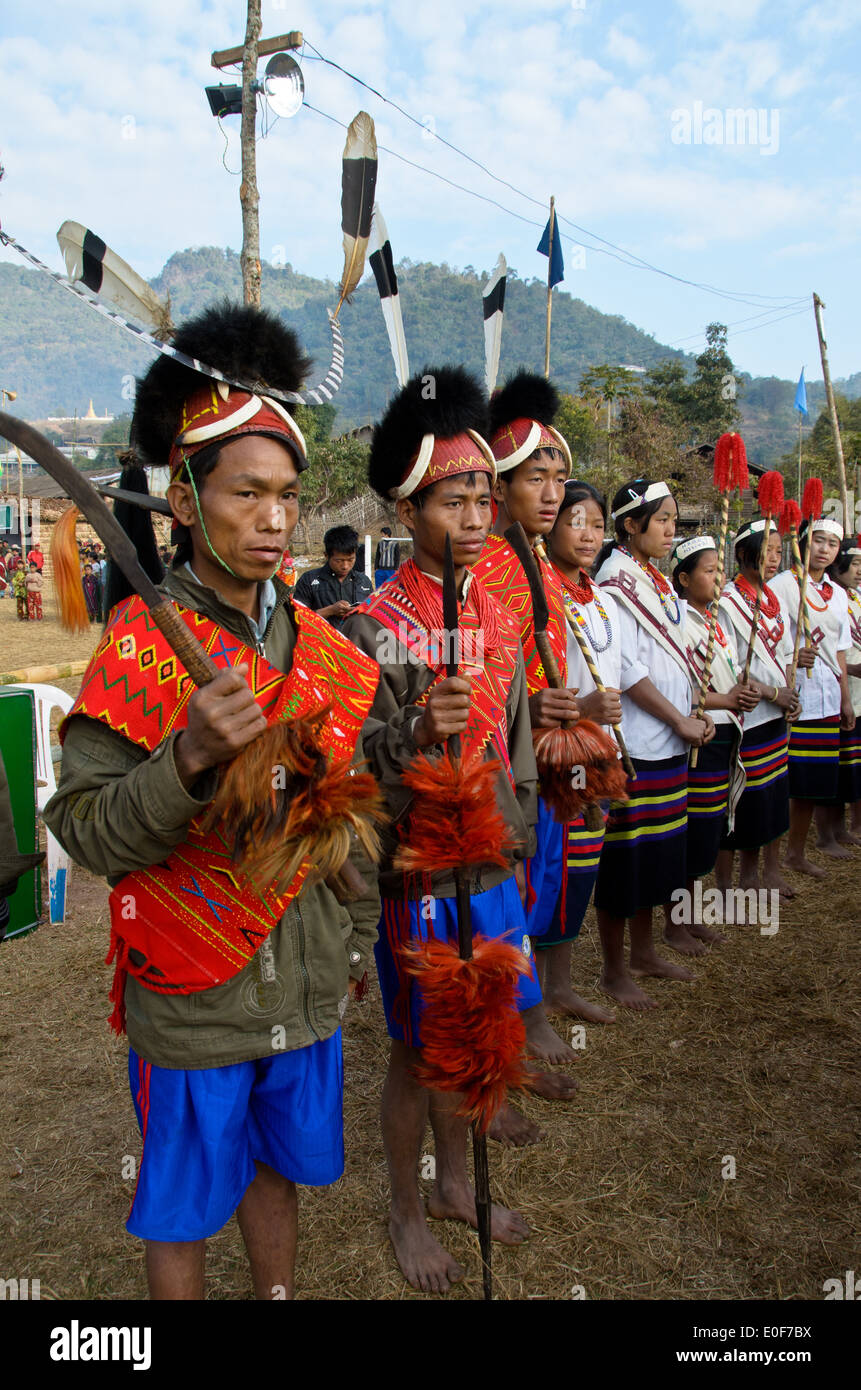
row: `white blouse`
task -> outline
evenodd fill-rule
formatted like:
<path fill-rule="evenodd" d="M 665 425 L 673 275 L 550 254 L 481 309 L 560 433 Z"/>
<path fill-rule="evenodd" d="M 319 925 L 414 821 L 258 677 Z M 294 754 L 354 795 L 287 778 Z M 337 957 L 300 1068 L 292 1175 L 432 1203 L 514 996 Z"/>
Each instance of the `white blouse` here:
<path fill-rule="evenodd" d="M 733 623 L 730 610 L 722 597 L 719 603 L 719 620 L 731 646 L 740 680 L 747 655 L 749 640 L 738 631 Z M 752 711 L 745 711 L 743 718 L 743 727 L 746 732 L 774 719 L 785 717 L 785 712 L 774 702 L 762 698 Z M 779 683 L 774 667 L 762 659 L 755 648 L 752 657 L 750 677 L 770 690 L 777 685 L 786 685 L 786 679 Z M 776 661 L 785 670 L 790 665 L 792 654 L 792 641 L 787 613 L 780 595 L 776 594 L 781 604 L 781 614 L 783 621 L 783 633 L 776 650 Z M 733 580 L 725 586 L 724 594 L 731 589 L 737 594 L 743 606 L 744 599 Z M 774 593 L 773 582 L 767 586 Z M 752 610 L 745 608 L 748 613 L 752 616 Z"/>
<path fill-rule="evenodd" d="M 623 716 L 622 730 L 631 757 L 651 761 L 682 756 L 687 750 L 688 744 L 664 722 L 641 708 L 626 692 L 644 678 L 648 678 L 663 696 L 686 716 L 691 714 L 692 694 L 690 681 L 679 665 L 622 604 L 616 604 L 621 662 L 619 684 Z M 686 601 L 679 600 L 682 625 L 685 620 Z"/>
<path fill-rule="evenodd" d="M 821 631 L 823 635 L 820 645 L 834 666 L 837 666 L 837 652 L 848 652 L 852 645 L 848 617 L 848 599 L 845 591 L 833 581 L 826 579 L 818 583 L 809 577 L 807 589 L 813 600 L 808 606 L 812 634 Z M 818 653 L 809 677 L 800 666 L 797 672 L 796 683 L 801 699 L 800 720 L 805 721 L 839 716 L 841 704 L 841 688 L 839 678 Z M 795 577 L 791 569 L 778 574 L 768 587 L 779 596 L 791 642 L 794 642 L 797 622 L 789 608 L 787 601 L 790 592 L 794 591 L 796 614 L 798 589 Z M 821 617 L 816 610 L 826 603 L 822 591 L 826 582 L 832 587 L 832 593 L 828 602 L 829 622 L 816 621 Z"/>

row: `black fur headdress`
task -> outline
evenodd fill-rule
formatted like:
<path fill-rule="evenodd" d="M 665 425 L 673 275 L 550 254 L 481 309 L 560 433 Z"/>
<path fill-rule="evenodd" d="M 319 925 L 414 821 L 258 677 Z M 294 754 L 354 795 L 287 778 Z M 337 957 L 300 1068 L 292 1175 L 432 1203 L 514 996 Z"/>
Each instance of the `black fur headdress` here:
<path fill-rule="evenodd" d="M 272 312 L 224 300 L 181 325 L 175 333 L 172 346 L 185 354 L 213 366 L 232 379 L 247 383 L 260 393 L 299 391 L 312 362 L 304 353 L 294 332 Z M 182 406 L 195 392 L 213 380 L 167 356 L 160 356 L 138 382 L 131 432 L 133 446 L 140 457 L 155 465 L 166 465 L 170 448 L 179 434 Z"/>
<path fill-rule="evenodd" d="M 559 408 L 560 397 L 558 392 L 548 379 L 541 375 L 523 369 L 510 379 L 501 389 L 494 393 L 490 403 L 491 434 L 518 418 L 529 418 L 547 426 L 552 425 Z"/>
<path fill-rule="evenodd" d="M 374 431 L 369 460 L 369 483 L 379 496 L 388 501 L 403 481 L 418 454 L 425 436 L 432 435 L 437 439 L 450 439 L 471 430 L 485 438 L 488 427 L 488 407 L 486 394 L 476 377 L 463 367 L 426 367 L 409 380 L 393 399 Z"/>

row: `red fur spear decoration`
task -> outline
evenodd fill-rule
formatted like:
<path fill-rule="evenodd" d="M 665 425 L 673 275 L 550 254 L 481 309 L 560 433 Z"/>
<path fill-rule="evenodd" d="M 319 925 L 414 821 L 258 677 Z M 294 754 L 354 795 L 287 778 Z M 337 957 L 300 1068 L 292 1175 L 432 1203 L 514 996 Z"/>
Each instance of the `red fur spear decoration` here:
<path fill-rule="evenodd" d="M 762 475 L 758 487 L 758 498 L 759 510 L 765 521 L 759 559 L 759 582 L 751 625 L 751 633 L 741 683 L 748 684 L 755 640 L 757 635 L 761 608 L 768 543 L 771 530 L 773 516 L 780 513 L 784 500 L 783 477 L 778 471 L 772 470 Z"/>
<path fill-rule="evenodd" d="M 807 521 L 806 550 L 804 564 L 799 582 L 799 611 L 791 665 L 788 680 L 790 687 L 795 685 L 802 630 L 805 634 L 805 649 L 811 647 L 809 617 L 807 613 L 806 601 L 810 562 L 813 522 L 821 517 L 824 499 L 823 481 L 817 477 L 811 477 L 805 484 L 802 496 L 801 509 L 803 518 Z M 811 677 L 811 668 L 806 668 L 807 679 Z"/>
<path fill-rule="evenodd" d="M 723 588 L 725 576 L 725 555 L 729 516 L 730 494 L 737 489 L 740 494 L 750 486 L 745 445 L 741 436 L 734 432 L 726 432 L 717 440 L 713 463 L 713 484 L 721 496 L 721 520 L 717 550 L 718 563 L 709 618 L 708 638 L 703 671 L 696 711 L 696 718 L 702 718 L 709 685 L 715 645 L 719 601 Z M 696 768 L 699 748 L 694 747 L 691 752 L 691 767 Z"/>
<path fill-rule="evenodd" d="M 427 872 L 454 872 L 459 942 L 428 939 L 403 948 L 407 970 L 416 977 L 422 990 L 422 1056 L 415 1073 L 426 1087 L 460 1094 L 459 1110 L 472 1124 L 477 1223 L 482 1261 L 484 1299 L 492 1299 L 491 1264 L 491 1207 L 486 1130 L 510 1087 L 524 1084 L 525 1030 L 516 1006 L 518 977 L 528 969 L 521 951 L 508 941 L 473 936 L 468 871 L 483 864 L 508 864 L 502 850 L 513 847 L 496 804 L 494 784 L 501 764 L 478 756 L 463 764 L 460 737 L 452 734 L 442 757 L 434 761 L 421 754 L 404 778 L 415 797 L 408 838 L 395 859 L 396 866 Z M 458 598 L 451 540 L 447 535 L 443 581 L 443 624 L 449 646 L 446 676 L 457 676 L 460 662 Z"/>

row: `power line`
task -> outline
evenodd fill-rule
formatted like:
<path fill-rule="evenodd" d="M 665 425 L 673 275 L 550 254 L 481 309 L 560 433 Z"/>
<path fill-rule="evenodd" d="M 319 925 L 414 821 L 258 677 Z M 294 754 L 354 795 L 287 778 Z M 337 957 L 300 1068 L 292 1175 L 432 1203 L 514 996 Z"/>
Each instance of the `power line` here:
<path fill-rule="evenodd" d="M 602 237 L 561 214 L 557 214 L 557 220 L 573 228 L 580 234 L 602 244 L 588 247 L 592 251 L 610 256 L 635 269 L 643 269 L 700 290 L 734 302 L 745 303 L 758 308 L 764 300 L 779 301 L 772 304 L 773 309 L 787 308 L 800 301 L 798 297 L 767 295 L 756 292 L 727 291 L 703 282 L 696 282 L 659 267 L 634 253 Z M 428 129 L 425 123 L 367 82 L 323 54 L 306 40 L 305 45 L 319 61 L 339 71 L 383 102 L 391 106 L 412 123 L 424 131 Z M 480 170 L 492 180 L 543 210 L 546 204 L 512 183 L 500 177 L 484 164 L 433 130 L 432 137 Z M 513 210 L 443 177 L 427 167 L 408 160 L 388 149 L 391 154 L 416 168 L 439 178 L 451 186 L 481 199 L 518 218 Z M 543 226 L 527 219 L 520 216 L 520 220 L 532 225 Z M 579 244 L 569 237 L 568 241 L 575 245 Z"/>

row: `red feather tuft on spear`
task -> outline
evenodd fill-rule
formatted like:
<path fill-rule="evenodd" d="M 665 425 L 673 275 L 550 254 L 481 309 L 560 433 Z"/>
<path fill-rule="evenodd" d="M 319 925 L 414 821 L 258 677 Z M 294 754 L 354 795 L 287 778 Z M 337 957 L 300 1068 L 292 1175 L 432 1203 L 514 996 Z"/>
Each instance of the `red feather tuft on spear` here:
<path fill-rule="evenodd" d="M 421 1055 L 414 1072 L 422 1084 L 437 1090 L 461 1093 L 458 1113 L 474 1123 L 482 1135 L 505 1100 L 507 1088 L 522 1086 L 525 1078 L 524 1062 L 525 1030 L 515 1003 L 519 975 L 530 968 L 521 951 L 507 941 L 474 936 L 471 959 L 461 959 L 456 944 L 434 939 L 402 947 L 406 969 L 417 979 L 423 998 Z"/>
<path fill-rule="evenodd" d="M 715 447 L 713 465 L 713 483 L 716 489 L 722 492 L 730 486 L 732 446 L 733 434 L 724 434 L 718 440 Z"/>
<path fill-rule="evenodd" d="M 407 832 L 394 858 L 394 866 L 410 873 L 449 874 L 455 868 L 471 870 L 494 865 L 507 867 L 509 862 L 503 851 L 514 846 L 497 806 L 495 784 L 502 765 L 496 760 L 485 760 L 479 755 L 464 766 L 460 758 L 446 754 L 433 758 L 419 754 L 402 776 L 403 783 L 412 791 L 414 799 Z"/>
<path fill-rule="evenodd" d="M 758 501 L 760 512 L 764 515 L 772 516 L 779 513 L 784 501 L 784 488 L 782 475 L 777 470 L 771 470 L 761 476 L 758 486 Z"/>
<path fill-rule="evenodd" d="M 821 518 L 824 499 L 823 481 L 817 477 L 811 477 L 806 483 L 803 490 L 801 508 L 804 518 L 809 521 Z"/>
<path fill-rule="evenodd" d="M 541 794 L 556 819 L 564 823 L 577 817 L 585 807 L 603 799 L 627 801 L 627 779 L 614 742 L 600 726 L 589 720 L 581 719 L 572 728 L 537 729 L 533 731 L 533 741 L 540 778 Z"/>
<path fill-rule="evenodd" d="M 785 498 L 779 514 L 778 527 L 780 534 L 784 536 L 800 526 L 802 519 L 802 512 L 797 502 L 791 498 Z"/>

